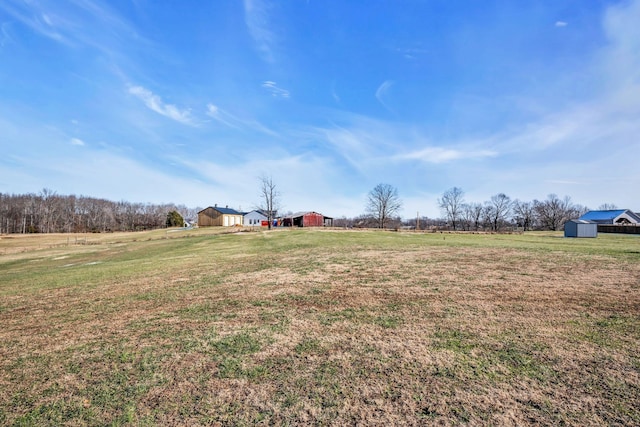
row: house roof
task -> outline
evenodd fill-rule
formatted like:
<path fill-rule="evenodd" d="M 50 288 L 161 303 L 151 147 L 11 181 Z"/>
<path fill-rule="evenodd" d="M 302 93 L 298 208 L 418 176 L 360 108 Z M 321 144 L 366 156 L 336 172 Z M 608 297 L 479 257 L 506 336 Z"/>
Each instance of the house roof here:
<path fill-rule="evenodd" d="M 222 214 L 233 215 L 241 215 L 243 214 L 239 212 L 234 209 L 226 207 L 221 207 L 215 206 L 213 207 L 211 206 L 207 208 L 199 212 L 199 213 L 205 211 L 205 210 L 210 208 L 216 210 Z"/>
<path fill-rule="evenodd" d="M 260 209 L 256 209 L 248 212 L 244 212 L 241 214 L 245 216 L 254 213 L 256 213 L 266 218 L 267 218 L 267 216 L 264 211 Z"/>
<path fill-rule="evenodd" d="M 598 221 L 613 221 L 622 214 L 626 214 L 633 218 L 640 223 L 640 217 L 631 211 L 623 209 L 616 210 L 598 210 L 590 211 L 578 218 L 583 220 Z"/>

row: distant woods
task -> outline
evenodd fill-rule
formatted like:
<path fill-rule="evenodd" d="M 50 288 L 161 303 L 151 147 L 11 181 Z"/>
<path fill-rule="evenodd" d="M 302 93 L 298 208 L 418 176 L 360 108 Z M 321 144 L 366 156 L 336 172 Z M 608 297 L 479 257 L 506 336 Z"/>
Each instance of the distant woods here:
<path fill-rule="evenodd" d="M 0 193 L 0 233 L 50 233 L 131 231 L 155 229 L 175 225 L 181 225 L 180 219 L 196 219 L 198 210 L 172 204 L 155 204 L 133 203 L 124 201 L 116 202 L 92 197 L 69 195 L 60 195 L 49 189 L 45 189 L 37 194 L 12 195 Z"/>

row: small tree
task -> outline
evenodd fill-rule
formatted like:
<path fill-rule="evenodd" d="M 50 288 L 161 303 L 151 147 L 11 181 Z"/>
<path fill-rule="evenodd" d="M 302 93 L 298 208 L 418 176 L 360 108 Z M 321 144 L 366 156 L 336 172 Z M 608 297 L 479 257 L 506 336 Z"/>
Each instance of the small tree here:
<path fill-rule="evenodd" d="M 367 213 L 371 215 L 376 221 L 379 228 L 384 228 L 388 220 L 394 215 L 398 213 L 402 206 L 402 202 L 399 198 L 397 189 L 391 185 L 380 183 L 369 192 L 366 208 Z"/>
<path fill-rule="evenodd" d="M 263 210 L 268 219 L 268 229 L 271 229 L 273 220 L 276 213 L 279 208 L 279 204 L 280 194 L 271 176 L 263 175 L 260 179 L 261 184 L 260 191 L 261 202 L 260 209 Z"/>

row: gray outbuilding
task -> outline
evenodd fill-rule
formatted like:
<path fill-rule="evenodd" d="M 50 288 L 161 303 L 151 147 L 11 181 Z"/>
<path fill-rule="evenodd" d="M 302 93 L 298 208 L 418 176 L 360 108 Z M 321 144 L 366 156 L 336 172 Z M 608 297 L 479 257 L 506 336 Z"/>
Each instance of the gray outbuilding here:
<path fill-rule="evenodd" d="M 597 229 L 597 223 L 587 220 L 575 219 L 567 221 L 564 225 L 564 236 L 569 237 L 596 238 L 598 230 Z"/>

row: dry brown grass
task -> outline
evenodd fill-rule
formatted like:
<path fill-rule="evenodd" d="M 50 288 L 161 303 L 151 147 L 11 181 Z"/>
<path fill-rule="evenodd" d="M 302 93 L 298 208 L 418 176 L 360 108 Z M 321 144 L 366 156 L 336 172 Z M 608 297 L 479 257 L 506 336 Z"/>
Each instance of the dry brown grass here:
<path fill-rule="evenodd" d="M 494 236 L 447 236 L 447 243 L 430 236 L 370 233 L 312 233 L 302 232 L 198 237 L 175 240 L 128 241 L 117 246 L 95 245 L 99 251 L 59 252 L 59 247 L 13 253 L 0 269 L 9 279 L 0 289 L 0 424 L 74 424 L 248 425 L 252 424 L 471 425 L 632 425 L 640 423 L 640 262 L 637 256 L 611 256 L 579 250 L 540 250 L 535 244 L 505 243 L 496 248 Z M 31 263 L 32 274 L 14 272 Z"/>

